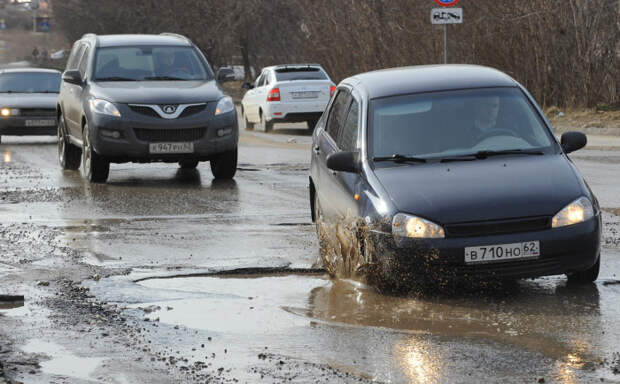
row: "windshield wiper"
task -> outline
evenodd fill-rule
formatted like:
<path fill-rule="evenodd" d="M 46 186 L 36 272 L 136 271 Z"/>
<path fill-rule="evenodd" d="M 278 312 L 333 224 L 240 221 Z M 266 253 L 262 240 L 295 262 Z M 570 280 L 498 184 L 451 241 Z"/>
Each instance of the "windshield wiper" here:
<path fill-rule="evenodd" d="M 485 159 L 489 157 L 495 156 L 506 155 L 544 155 L 544 152 L 536 150 L 510 149 L 508 150 L 499 150 L 501 151 L 485 150 L 479 151 L 475 153 L 459 155 L 451 157 L 447 157 L 441 158 L 441 162 L 462 161 L 469 161 L 479 159 Z"/>
<path fill-rule="evenodd" d="M 187 79 L 171 76 L 152 76 L 150 77 L 145 77 L 144 80 L 163 80 L 182 81 L 186 81 L 191 79 Z"/>
<path fill-rule="evenodd" d="M 108 77 L 96 78 L 95 81 L 137 81 L 136 79 L 123 77 L 117 76 L 112 76 Z"/>
<path fill-rule="evenodd" d="M 373 161 L 377 162 L 388 161 L 392 161 L 397 163 L 412 162 L 421 163 L 425 163 L 428 161 L 424 158 L 408 156 L 400 154 L 393 154 L 392 156 L 386 157 L 375 157 L 374 156 Z"/>

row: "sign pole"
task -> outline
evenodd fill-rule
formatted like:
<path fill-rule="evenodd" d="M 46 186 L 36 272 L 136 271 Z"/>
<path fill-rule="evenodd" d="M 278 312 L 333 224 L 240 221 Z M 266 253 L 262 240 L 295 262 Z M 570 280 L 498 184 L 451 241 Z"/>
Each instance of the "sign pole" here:
<path fill-rule="evenodd" d="M 448 24 L 445 24 L 444 27 L 444 64 L 448 64 L 449 62 L 448 42 Z"/>

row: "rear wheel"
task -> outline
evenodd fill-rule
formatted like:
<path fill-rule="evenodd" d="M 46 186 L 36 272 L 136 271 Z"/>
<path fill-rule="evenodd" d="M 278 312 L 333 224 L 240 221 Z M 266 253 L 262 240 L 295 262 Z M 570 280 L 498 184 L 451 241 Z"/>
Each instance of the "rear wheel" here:
<path fill-rule="evenodd" d="M 199 161 L 197 160 L 183 160 L 179 162 L 179 164 L 180 168 L 184 170 L 191 170 L 195 169 L 198 165 Z"/>
<path fill-rule="evenodd" d="M 97 183 L 105 183 L 109 175 L 109 169 L 110 165 L 108 161 L 95 152 L 90 141 L 88 125 L 86 124 L 83 129 L 83 171 L 84 175 L 90 182 Z"/>
<path fill-rule="evenodd" d="M 580 284 L 585 284 L 594 282 L 598 277 L 600 269 L 600 255 L 597 262 L 591 267 L 583 271 L 578 272 L 567 275 L 569 283 Z"/>
<path fill-rule="evenodd" d="M 319 119 L 312 119 L 307 121 L 308 129 L 308 130 L 313 131 L 317 124 Z"/>
<path fill-rule="evenodd" d="M 236 172 L 238 155 L 237 148 L 233 149 L 235 150 L 228 151 L 219 155 L 214 159 L 210 161 L 210 164 L 213 176 L 217 179 L 232 179 Z"/>
<path fill-rule="evenodd" d="M 247 115 L 245 111 L 246 110 L 242 110 L 242 114 L 244 119 L 245 127 L 246 130 L 250 130 L 250 131 L 254 129 L 254 123 L 249 122 Z"/>
<path fill-rule="evenodd" d="M 274 129 L 273 128 L 274 123 L 270 121 L 267 121 L 263 113 L 261 111 L 260 116 L 260 125 L 261 131 L 266 132 L 270 132 Z"/>
<path fill-rule="evenodd" d="M 58 138 L 58 158 L 60 166 L 65 170 L 75 170 L 79 169 L 81 161 L 82 152 L 80 148 L 72 145 L 69 141 L 66 135 L 66 130 L 63 116 L 61 115 L 59 119 L 57 136 Z"/>

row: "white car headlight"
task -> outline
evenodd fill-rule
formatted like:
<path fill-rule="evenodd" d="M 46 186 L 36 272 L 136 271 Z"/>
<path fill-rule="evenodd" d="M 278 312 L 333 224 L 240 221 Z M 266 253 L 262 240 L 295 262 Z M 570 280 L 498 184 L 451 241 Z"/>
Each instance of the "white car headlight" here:
<path fill-rule="evenodd" d="M 90 105 L 93 111 L 102 114 L 118 117 L 122 116 L 121 115 L 117 108 L 111 103 L 105 100 L 100 99 L 96 99 L 92 98 L 94 99 L 90 99 Z"/>
<path fill-rule="evenodd" d="M 439 225 L 425 219 L 415 216 L 399 213 L 394 216 L 392 224 L 392 234 L 396 237 L 421 238 L 444 238 L 445 234 L 444 229 Z"/>
<path fill-rule="evenodd" d="M 216 107 L 215 114 L 216 116 L 222 114 L 228 113 L 234 110 L 235 108 L 234 103 L 231 97 L 227 96 L 225 96 L 219 100 L 217 105 Z"/>
<path fill-rule="evenodd" d="M 594 217 L 594 209 L 589 199 L 585 197 L 581 197 L 568 205 L 555 215 L 552 220 L 552 228 L 568 226 L 580 223 Z"/>

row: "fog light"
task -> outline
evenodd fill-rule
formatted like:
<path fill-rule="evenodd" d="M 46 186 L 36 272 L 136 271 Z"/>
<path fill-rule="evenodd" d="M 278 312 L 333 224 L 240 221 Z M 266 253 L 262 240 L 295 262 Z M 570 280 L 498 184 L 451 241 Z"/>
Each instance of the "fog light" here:
<path fill-rule="evenodd" d="M 117 139 L 121 138 L 122 134 L 118 131 L 114 130 L 107 130 L 104 129 L 100 130 L 101 135 L 105 137 L 110 137 L 116 139 Z"/>
<path fill-rule="evenodd" d="M 222 128 L 217 130 L 217 135 L 218 137 L 222 137 L 228 135 L 230 135 L 232 132 L 232 128 Z"/>

